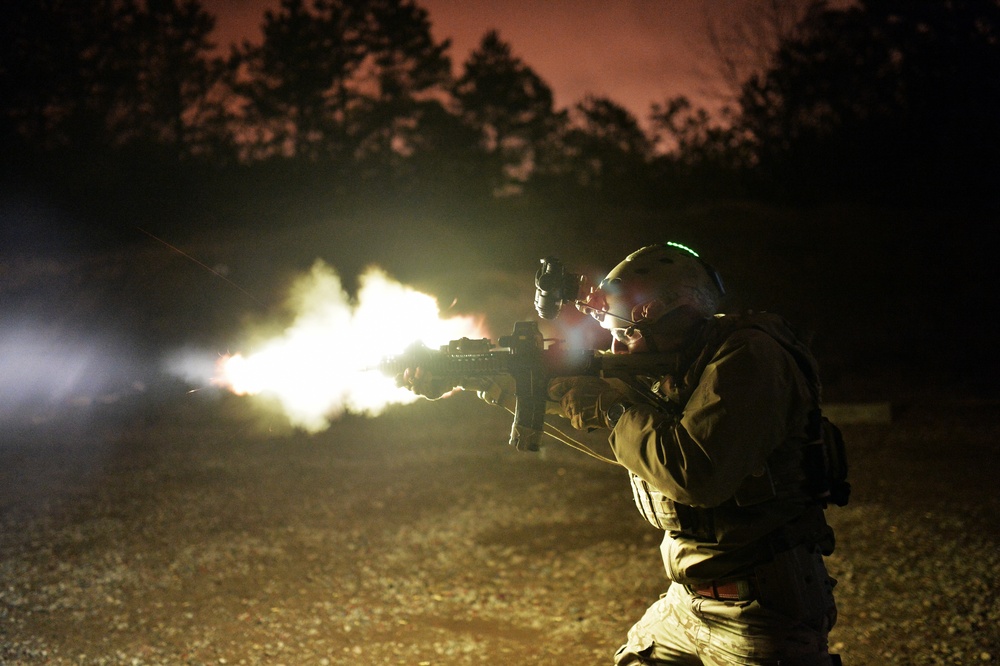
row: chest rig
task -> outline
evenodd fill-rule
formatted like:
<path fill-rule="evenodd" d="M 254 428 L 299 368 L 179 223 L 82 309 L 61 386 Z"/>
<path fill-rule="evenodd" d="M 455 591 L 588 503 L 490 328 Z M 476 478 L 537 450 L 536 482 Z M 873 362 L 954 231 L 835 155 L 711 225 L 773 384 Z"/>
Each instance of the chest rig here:
<path fill-rule="evenodd" d="M 686 536 L 703 543 L 720 543 L 729 535 L 745 533 L 747 521 L 769 522 L 764 517 L 770 514 L 781 515 L 801 511 L 803 505 L 815 507 L 806 512 L 822 521 L 822 509 L 830 502 L 843 506 L 851 488 L 846 482 L 846 456 L 839 430 L 822 415 L 819 406 L 820 388 L 816 363 L 803 344 L 793 337 L 785 340 L 770 333 L 768 321 L 774 322 L 774 315 L 752 315 L 718 317 L 707 324 L 689 357 L 691 362 L 680 378 L 670 376 L 649 382 L 648 390 L 660 397 L 665 408 L 673 417 L 663 422 L 660 437 L 669 437 L 703 372 L 727 339 L 737 331 L 752 328 L 768 334 L 791 355 L 808 385 L 812 403 L 804 431 L 780 443 L 763 464 L 744 480 L 731 498 L 717 507 L 707 508 L 687 506 L 671 499 L 638 476 L 630 473 L 632 492 L 638 510 L 650 524 L 675 536 Z M 826 541 L 819 536 L 827 531 L 816 526 L 804 531 L 817 533 L 792 538 L 796 541 Z M 786 505 L 785 510 L 769 511 L 779 503 Z"/>

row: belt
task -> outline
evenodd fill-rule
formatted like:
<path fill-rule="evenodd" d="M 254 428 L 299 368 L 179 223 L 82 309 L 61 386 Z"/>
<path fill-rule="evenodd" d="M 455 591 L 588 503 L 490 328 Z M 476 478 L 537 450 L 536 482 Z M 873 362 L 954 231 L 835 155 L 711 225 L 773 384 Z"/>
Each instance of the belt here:
<path fill-rule="evenodd" d="M 742 579 L 723 582 L 715 581 L 703 584 L 686 586 L 689 592 L 695 595 L 720 601 L 749 601 L 757 598 L 757 587 L 755 578 Z"/>

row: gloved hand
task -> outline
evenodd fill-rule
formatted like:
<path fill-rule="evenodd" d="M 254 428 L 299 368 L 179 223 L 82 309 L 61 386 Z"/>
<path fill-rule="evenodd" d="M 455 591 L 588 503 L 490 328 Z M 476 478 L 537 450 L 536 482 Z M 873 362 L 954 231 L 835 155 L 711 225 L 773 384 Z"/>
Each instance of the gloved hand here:
<path fill-rule="evenodd" d="M 509 375 L 497 375 L 499 376 L 469 379 L 462 385 L 465 390 L 476 390 L 480 398 L 490 404 L 501 406 L 511 412 L 516 409 L 515 384 L 514 378 Z"/>
<path fill-rule="evenodd" d="M 451 383 L 435 378 L 432 373 L 419 367 L 414 368 L 408 368 L 401 374 L 395 377 L 396 385 L 410 390 L 416 394 L 432 400 L 438 399 L 456 388 Z"/>
<path fill-rule="evenodd" d="M 513 411 L 515 406 L 515 388 L 513 378 L 508 375 L 502 375 L 494 377 L 476 377 L 466 378 L 450 381 L 435 378 L 432 373 L 421 367 L 407 369 L 395 378 L 397 385 L 429 399 L 435 400 L 455 390 L 465 390 L 476 391 L 480 398 L 491 404 L 496 404 Z"/>
<path fill-rule="evenodd" d="M 549 385 L 549 399 L 558 402 L 560 407 L 560 415 L 570 420 L 572 426 L 579 430 L 591 430 L 597 428 L 609 428 L 607 412 L 614 404 L 626 402 L 626 395 L 601 378 L 592 376 L 554 378 Z"/>

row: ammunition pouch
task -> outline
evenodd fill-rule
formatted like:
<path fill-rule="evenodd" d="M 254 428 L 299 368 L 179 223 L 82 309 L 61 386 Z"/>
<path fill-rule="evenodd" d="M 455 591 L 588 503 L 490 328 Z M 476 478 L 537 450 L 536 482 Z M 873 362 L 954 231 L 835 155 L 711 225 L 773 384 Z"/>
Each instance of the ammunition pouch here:
<path fill-rule="evenodd" d="M 810 497 L 825 506 L 832 503 L 838 506 L 845 506 L 849 500 L 851 486 L 847 479 L 848 473 L 847 452 L 841 432 L 838 427 L 827 419 L 818 408 L 810 412 L 808 431 L 811 439 L 802 449 L 802 466 L 806 474 L 805 490 Z"/>
<path fill-rule="evenodd" d="M 678 503 L 669 498 L 663 493 L 654 489 L 645 481 L 633 473 L 630 478 L 634 501 L 640 513 L 653 527 L 672 533 L 682 533 L 707 539 L 714 535 L 714 525 L 713 514 L 710 509 L 699 509 Z"/>

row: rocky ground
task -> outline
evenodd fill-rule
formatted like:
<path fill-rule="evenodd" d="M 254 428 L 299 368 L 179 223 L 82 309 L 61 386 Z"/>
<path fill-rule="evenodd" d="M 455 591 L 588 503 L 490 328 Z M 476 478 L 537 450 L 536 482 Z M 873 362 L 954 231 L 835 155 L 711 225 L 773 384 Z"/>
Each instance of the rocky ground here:
<path fill-rule="evenodd" d="M 552 442 L 540 456 L 507 448 L 508 416 L 466 396 L 394 409 L 379 418 L 346 417 L 318 436 L 291 432 L 280 418 L 252 408 L 246 400 L 168 387 L 101 404 L 7 418 L 0 446 L 0 665 L 304 664 L 607 664 L 630 625 L 664 589 L 657 535 L 635 512 L 623 472 Z M 1000 507 L 995 478 L 1000 430 L 997 403 L 969 397 L 885 395 L 893 404 L 893 424 L 845 425 L 853 458 L 854 500 L 828 513 L 839 534 L 839 548 L 828 564 L 836 579 L 841 618 L 830 639 L 847 665 L 1000 663 Z"/>

